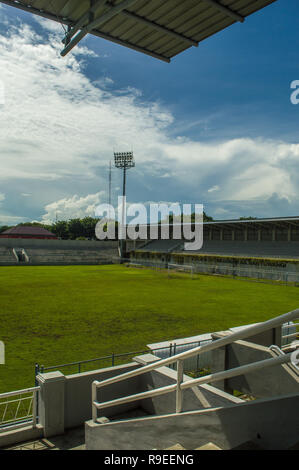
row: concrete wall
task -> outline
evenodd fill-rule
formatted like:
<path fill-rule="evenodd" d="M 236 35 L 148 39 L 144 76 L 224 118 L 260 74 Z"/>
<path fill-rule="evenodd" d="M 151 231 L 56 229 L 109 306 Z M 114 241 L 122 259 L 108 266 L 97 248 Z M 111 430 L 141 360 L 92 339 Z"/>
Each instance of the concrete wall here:
<path fill-rule="evenodd" d="M 91 394 L 92 382 L 95 380 L 101 381 L 120 374 L 139 368 L 139 364 L 134 362 L 122 366 L 109 368 L 101 370 L 66 376 L 65 389 L 65 429 L 72 428 L 81 425 L 87 420 L 91 418 L 92 412 L 92 399 Z M 126 396 L 126 395 L 141 392 L 145 390 L 140 376 L 139 376 L 103 388 L 98 390 L 98 400 L 102 402 Z M 110 418 L 114 416 L 136 408 L 139 404 L 136 402 L 104 409 L 102 412 L 99 412 L 99 416 L 103 415 Z"/>
<path fill-rule="evenodd" d="M 46 436 L 61 434 L 67 429 L 79 426 L 92 417 L 92 404 L 91 389 L 93 380 L 101 381 L 141 367 L 142 363 L 134 361 L 128 364 L 84 373 L 65 376 L 59 371 L 40 374 L 36 377 L 41 388 L 39 402 L 39 410 L 40 424 L 44 427 Z M 163 367 L 155 371 L 125 380 L 98 390 L 98 401 L 103 402 L 176 383 L 176 372 L 166 367 Z M 110 407 L 98 412 L 98 417 L 105 416 L 109 419 L 140 407 L 147 414 L 172 413 L 175 409 L 175 393 L 158 397 Z M 194 410 L 210 406 L 221 406 L 242 401 L 218 390 L 213 387 L 205 386 L 184 392 L 184 410 Z M 150 363 L 157 359 L 154 355 L 145 355 Z M 185 380 L 189 379 L 185 375 Z"/>
<path fill-rule="evenodd" d="M 20 428 L 22 429 L 17 429 L 0 433 L 0 448 L 4 448 L 16 445 L 16 444 L 32 440 L 36 440 L 42 438 L 44 435 L 43 430 L 43 426 L 38 425 L 34 428 L 31 426 L 27 426 Z"/>
<path fill-rule="evenodd" d="M 299 374 L 294 372 L 289 365 L 284 365 L 280 366 L 276 366 L 259 370 L 243 376 L 232 378 L 227 381 L 228 390 L 237 390 L 251 394 L 257 398 L 263 397 L 280 396 L 287 394 L 295 393 L 299 391 Z M 271 351 L 268 348 L 243 341 L 239 341 L 232 344 L 227 347 L 227 355 L 226 364 L 228 369 L 237 367 L 254 362 L 275 357 L 277 356 Z"/>
<path fill-rule="evenodd" d="M 118 241 L 108 241 L 66 240 L 49 240 L 27 239 L 11 239 L 0 239 L 0 247 L 17 248 L 36 248 L 43 249 L 72 250 L 104 250 L 113 249 L 117 250 L 118 246 Z"/>
<path fill-rule="evenodd" d="M 134 362 L 120 366 L 112 367 L 84 373 L 65 376 L 59 371 L 40 374 L 36 378 L 41 388 L 39 398 L 39 414 L 40 424 L 43 426 L 46 437 L 62 434 L 67 429 L 76 427 L 81 425 L 92 416 L 92 403 L 91 394 L 92 382 L 95 380 L 101 381 L 106 379 L 140 367 L 140 364 Z M 137 377 L 108 386 L 98 391 L 100 401 L 108 401 L 115 398 L 119 398 L 134 393 L 138 393 L 145 390 L 144 385 L 140 377 Z M 105 416 L 110 417 L 127 411 L 136 408 L 139 403 L 130 403 L 126 405 L 116 406 L 105 409 Z"/>
<path fill-rule="evenodd" d="M 241 403 L 241 400 L 217 389 L 217 388 L 207 385 L 199 386 L 184 391 L 182 409 L 184 411 L 192 411 L 210 407 L 227 406 L 232 403 Z M 140 406 L 149 414 L 161 415 L 160 414 L 174 413 L 176 409 L 176 392 L 174 392 L 140 401 Z M 177 372 L 167 367 L 162 367 L 143 376 L 144 390 L 151 390 L 177 383 L 176 382 Z M 190 377 L 184 375 L 184 381 L 190 380 Z"/>
<path fill-rule="evenodd" d="M 299 374 L 289 365 L 277 366 L 267 368 L 229 379 L 219 382 L 215 382 L 214 386 L 231 393 L 235 390 L 245 394 L 249 394 L 257 398 L 280 396 L 298 392 L 299 388 Z M 234 368 L 254 362 L 272 358 L 277 356 L 270 349 L 264 346 L 241 340 L 215 351 L 214 359 L 211 364 L 212 372 L 217 372 Z"/>
<path fill-rule="evenodd" d="M 282 336 L 282 327 L 280 326 L 278 327 L 269 329 L 260 333 L 245 338 L 247 342 L 258 344 L 262 346 L 268 347 L 272 345 L 276 345 L 281 348 Z M 245 328 L 246 327 L 239 327 L 235 328 L 231 328 L 230 330 L 215 332 L 211 334 L 213 340 L 216 340 L 222 338 L 235 332 L 238 330 Z"/>
<path fill-rule="evenodd" d="M 88 450 L 143 450 L 164 449 L 178 443 L 187 449 L 192 450 L 211 441 L 226 451 L 251 440 L 265 449 L 278 450 L 286 449 L 298 442 L 299 430 L 299 424 L 297 411 L 299 404 L 299 394 L 276 398 L 271 398 L 234 405 L 227 407 L 176 414 L 159 417 L 149 417 L 141 419 L 103 424 L 96 424 L 90 421 L 85 424 L 85 434 L 86 446 Z"/>

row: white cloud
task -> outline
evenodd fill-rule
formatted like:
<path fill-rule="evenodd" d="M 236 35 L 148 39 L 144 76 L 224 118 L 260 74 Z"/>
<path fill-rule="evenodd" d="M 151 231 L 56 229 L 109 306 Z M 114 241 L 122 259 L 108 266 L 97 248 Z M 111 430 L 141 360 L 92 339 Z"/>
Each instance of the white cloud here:
<path fill-rule="evenodd" d="M 73 53 L 64 58 L 60 57 L 62 29 L 61 25 L 41 19 L 36 19 L 51 38 L 39 35 L 28 25 L 12 26 L 6 35 L 0 35 L 0 80 L 5 84 L 5 104 L 0 109 L 1 169 L 0 181 L 5 192 L 5 185 L 12 188 L 20 181 L 25 182 L 19 195 L 26 199 L 26 182 L 41 181 L 46 185 L 61 189 L 57 201 L 46 205 L 43 220 L 54 220 L 58 211 L 66 218 L 78 217 L 91 211 L 96 202 L 94 193 L 83 197 L 87 190 L 74 189 L 74 184 L 81 182 L 93 184 L 107 184 L 103 176 L 96 173 L 111 159 L 113 150 L 135 150 L 136 168 L 129 178 L 139 177 L 138 185 L 152 192 L 153 199 L 163 180 L 165 193 L 156 197 L 177 200 L 177 193 L 199 204 L 204 196 L 208 202 L 262 200 L 269 199 L 274 193 L 280 198 L 295 200 L 299 194 L 298 160 L 299 145 L 261 139 L 240 138 L 219 142 L 203 142 L 191 140 L 184 136 L 172 137 L 175 118 L 162 103 L 142 101 L 142 90 L 131 87 L 117 89 L 112 76 L 97 77 L 94 82 L 87 76 L 84 67 L 84 57 L 96 55 L 85 46 L 76 47 Z M 52 193 L 49 201 L 56 200 Z M 33 196 L 31 200 L 37 200 L 39 196 Z M 40 211 L 46 203 L 41 202 Z"/>
<path fill-rule="evenodd" d="M 211 192 L 219 191 L 220 187 L 217 185 L 214 186 L 208 189 L 208 193 L 213 193 Z"/>
<path fill-rule="evenodd" d="M 0 226 L 4 225 L 13 226 L 19 223 L 21 223 L 25 221 L 26 219 L 28 222 L 28 219 L 24 218 L 25 217 L 10 215 L 0 214 Z"/>
<path fill-rule="evenodd" d="M 160 129 L 165 127 L 172 121 L 172 117 L 155 103 L 145 104 L 138 103 L 135 90 L 123 92 L 115 95 L 97 87 L 84 75 L 81 62 L 73 54 L 63 59 L 59 55 L 61 44 L 54 42 L 44 42 L 28 25 L 23 25 L 20 29 L 12 28 L 7 36 L 0 36 L 0 63 L 1 77 L 6 89 L 6 103 L 0 114 L 1 127 L 0 136 L 3 143 L 1 179 L 24 178 L 33 178 L 51 180 L 77 175 L 93 176 L 95 164 L 110 159 L 113 147 L 120 148 L 129 147 L 136 142 L 136 137 L 141 136 L 145 147 L 152 146 L 152 142 L 161 141 Z M 141 148 L 141 142 L 136 147 Z"/>
<path fill-rule="evenodd" d="M 69 198 L 65 198 L 46 205 L 45 209 L 45 213 L 42 217 L 42 223 L 52 223 L 56 220 L 68 220 L 74 218 L 83 218 L 88 216 L 95 217 L 95 210 L 97 206 L 104 200 L 105 196 L 105 192 L 99 192 L 95 194 L 92 194 L 82 197 L 75 195 Z"/>
<path fill-rule="evenodd" d="M 66 26 L 58 22 L 52 21 L 42 17 L 35 15 L 33 17 L 36 22 L 46 30 L 52 33 L 63 35 L 64 31 L 66 31 Z"/>

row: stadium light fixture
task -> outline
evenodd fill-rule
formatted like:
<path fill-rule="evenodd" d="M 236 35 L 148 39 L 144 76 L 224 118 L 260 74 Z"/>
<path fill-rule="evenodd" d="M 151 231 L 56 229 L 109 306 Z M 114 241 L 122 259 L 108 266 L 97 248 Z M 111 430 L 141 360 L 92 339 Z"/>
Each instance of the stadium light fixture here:
<path fill-rule="evenodd" d="M 136 166 L 135 165 L 133 151 L 130 152 L 114 152 L 114 163 L 116 168 L 123 170 L 123 194 L 122 213 L 122 217 L 120 243 L 120 249 L 121 259 L 123 259 L 125 251 L 125 235 L 123 232 L 125 228 L 125 208 L 126 186 L 126 171 Z"/>

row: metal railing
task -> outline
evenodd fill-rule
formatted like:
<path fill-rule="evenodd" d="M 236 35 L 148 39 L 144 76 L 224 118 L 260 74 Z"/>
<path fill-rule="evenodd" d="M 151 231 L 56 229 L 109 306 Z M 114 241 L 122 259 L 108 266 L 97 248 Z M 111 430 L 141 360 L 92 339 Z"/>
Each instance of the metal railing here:
<path fill-rule="evenodd" d="M 35 377 L 40 373 L 68 368 L 75 368 L 77 373 L 81 373 L 86 371 L 96 370 L 94 367 L 87 370 L 87 367 L 98 362 L 106 363 L 107 366 L 114 366 L 122 364 L 126 360 L 138 355 L 147 354 L 151 353 L 157 355 L 159 358 L 159 352 L 165 356 L 170 357 L 175 355 L 179 349 L 193 349 L 202 345 L 210 341 L 205 339 L 206 340 L 195 341 L 188 343 L 182 343 L 170 342 L 168 346 L 151 349 L 141 350 L 132 352 L 120 353 L 117 354 L 113 353 L 109 355 L 93 359 L 78 361 L 51 366 L 47 366 L 36 364 L 35 367 Z M 198 357 L 197 360 L 190 364 L 190 371 L 208 366 L 208 364 L 200 362 Z"/>
<path fill-rule="evenodd" d="M 294 332 L 293 333 L 289 333 L 284 335 L 282 335 L 282 340 L 284 348 L 285 347 L 291 344 L 293 340 L 299 337 L 299 322 L 289 322 L 289 323 L 285 325 L 285 328 L 290 330 Z"/>
<path fill-rule="evenodd" d="M 229 370 L 190 380 L 183 382 L 183 361 L 186 359 L 204 352 L 211 351 L 230 344 L 235 341 L 250 337 L 299 318 L 299 309 L 297 309 L 272 319 L 241 330 L 194 349 L 181 353 L 169 358 L 161 360 L 138 369 L 101 381 L 94 381 L 92 384 L 92 418 L 95 423 L 97 419 L 97 410 L 146 398 L 150 398 L 171 392 L 176 390 L 176 413 L 182 412 L 182 393 L 185 389 L 202 384 L 222 380 L 240 375 L 264 368 L 286 363 L 291 361 L 291 353 L 282 356 L 261 361 Z M 149 391 L 101 403 L 97 399 L 97 395 L 98 389 L 157 369 L 173 363 L 177 362 L 177 380 L 175 384 Z"/>
<path fill-rule="evenodd" d="M 37 398 L 40 387 L 34 387 L 21 390 L 4 393 L 0 394 L 0 434 L 5 431 L 14 429 L 25 426 L 32 425 L 32 427 L 36 427 L 37 421 Z"/>
<path fill-rule="evenodd" d="M 253 265 L 244 266 L 240 265 L 236 266 L 230 266 L 223 261 L 223 264 L 198 262 L 199 263 L 188 264 L 187 267 L 190 271 L 192 266 L 192 274 L 212 275 L 225 276 L 241 279 L 244 278 L 249 281 L 253 280 L 261 282 L 264 281 L 268 281 L 284 283 L 287 285 L 291 285 L 299 282 L 299 271 L 289 271 L 278 269 L 272 269 L 258 268 Z M 147 260 L 140 258 L 135 259 L 131 258 L 123 260 L 125 263 L 132 267 L 145 267 L 168 271 L 168 265 L 175 266 L 175 264 L 168 263 L 166 260 L 162 261 L 154 260 Z M 182 270 L 185 265 L 176 264 L 178 271 Z M 157 254 L 161 254 L 159 251 Z"/>

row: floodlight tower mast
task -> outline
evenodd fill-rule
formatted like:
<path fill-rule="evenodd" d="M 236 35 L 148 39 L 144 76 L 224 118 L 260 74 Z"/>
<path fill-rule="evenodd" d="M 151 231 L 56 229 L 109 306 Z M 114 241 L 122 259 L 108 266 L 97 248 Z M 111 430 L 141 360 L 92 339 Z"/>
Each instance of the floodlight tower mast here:
<path fill-rule="evenodd" d="M 135 163 L 134 159 L 133 152 L 114 152 L 114 159 L 115 167 L 123 170 L 123 193 L 122 216 L 122 230 L 125 230 L 125 208 L 126 186 L 126 173 L 128 169 L 135 167 Z M 123 233 L 120 242 L 120 251 L 121 259 L 123 259 L 125 253 L 126 241 L 124 237 L 123 239 L 124 234 Z"/>
<path fill-rule="evenodd" d="M 109 180 L 108 197 L 109 211 L 108 218 L 110 222 L 110 213 L 111 201 L 112 183 L 112 170 L 111 159 L 109 162 Z"/>

